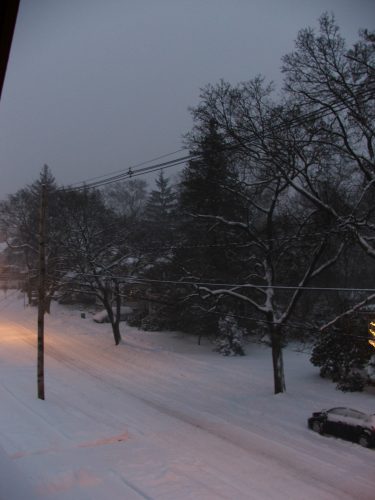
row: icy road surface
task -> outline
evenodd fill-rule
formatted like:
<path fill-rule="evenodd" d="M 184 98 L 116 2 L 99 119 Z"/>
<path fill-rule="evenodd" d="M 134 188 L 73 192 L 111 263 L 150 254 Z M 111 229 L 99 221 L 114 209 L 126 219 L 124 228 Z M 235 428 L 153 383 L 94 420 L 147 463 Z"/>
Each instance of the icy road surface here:
<path fill-rule="evenodd" d="M 123 344 L 114 346 L 109 325 L 96 325 L 90 317 L 82 319 L 79 312 L 54 305 L 51 316 L 46 318 L 46 401 L 36 399 L 36 309 L 23 307 L 22 297 L 9 293 L 0 303 L 0 436 L 1 460 L 8 459 L 8 465 L 0 468 L 0 500 L 24 500 L 22 483 L 31 485 L 30 498 L 69 500 L 113 500 L 152 499 L 175 500 L 252 499 L 299 500 L 340 499 L 373 500 L 375 496 L 375 452 L 338 439 L 318 435 L 307 429 L 306 422 L 312 411 L 334 406 L 351 406 L 363 411 L 375 413 L 375 392 L 345 394 L 335 390 L 334 385 L 319 378 L 317 370 L 310 365 L 307 354 L 288 349 L 285 355 L 287 393 L 274 397 L 270 350 L 264 346 L 248 345 L 246 358 L 224 358 L 213 352 L 211 345 L 197 346 L 193 338 L 176 333 L 141 332 L 122 323 Z M 9 488 L 13 488 L 13 498 L 9 498 Z"/>

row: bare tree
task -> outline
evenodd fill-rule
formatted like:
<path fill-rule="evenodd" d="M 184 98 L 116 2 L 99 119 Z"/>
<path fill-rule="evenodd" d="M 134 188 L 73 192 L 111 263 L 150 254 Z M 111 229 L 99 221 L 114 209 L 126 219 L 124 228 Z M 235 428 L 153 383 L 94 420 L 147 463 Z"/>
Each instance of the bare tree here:
<path fill-rule="evenodd" d="M 140 216 L 143 212 L 145 208 L 147 198 L 146 181 L 141 179 L 130 179 L 130 180 L 118 182 L 104 187 L 102 191 L 103 193 L 103 199 L 106 205 L 117 214 L 131 220 Z"/>
<path fill-rule="evenodd" d="M 300 114 L 309 114 L 310 118 L 300 123 L 310 137 L 310 144 L 316 150 L 330 150 L 330 161 L 320 168 L 326 170 L 323 178 L 329 176 L 342 185 L 346 182 L 346 207 L 335 207 L 326 200 L 319 184 L 321 177 L 314 162 L 300 170 L 293 180 L 293 186 L 317 206 L 336 218 L 342 229 L 352 233 L 362 248 L 371 256 L 375 257 L 374 221 L 375 147 L 375 36 L 365 30 L 360 32 L 360 40 L 348 50 L 332 15 L 324 14 L 320 19 L 318 34 L 311 27 L 300 31 L 297 38 L 295 51 L 283 58 L 286 90 L 292 100 L 294 108 Z M 299 151 L 308 152 L 302 143 L 305 137 L 301 136 L 296 143 Z"/>
<path fill-rule="evenodd" d="M 37 181 L 11 195 L 4 201 L 0 203 L 0 225 L 9 248 L 8 257 L 9 262 L 16 265 L 25 275 L 25 287 L 30 302 L 37 297 L 38 275 L 38 237 L 39 209 L 42 189 L 42 185 L 46 185 L 46 192 L 49 222 L 46 226 L 46 289 L 45 304 L 46 312 L 49 312 L 51 300 L 58 286 L 59 276 L 58 268 L 61 257 L 61 248 L 58 243 L 61 238 L 61 233 L 64 228 L 55 222 L 59 211 L 59 199 L 56 182 L 48 167 L 44 166 Z"/>
<path fill-rule="evenodd" d="M 204 297 L 228 297 L 244 303 L 255 311 L 267 326 L 271 340 L 275 393 L 284 392 L 285 386 L 282 352 L 283 333 L 306 285 L 336 262 L 342 251 L 344 245 L 328 231 L 317 231 L 318 214 L 315 207 L 301 204 L 298 191 L 294 189 L 285 173 L 293 171 L 298 160 L 294 151 L 290 146 L 291 137 L 288 129 L 275 129 L 275 124 L 283 110 L 273 104 L 270 98 L 272 88 L 264 86 L 262 79 L 258 79 L 233 87 L 223 82 L 216 86 L 207 86 L 201 96 L 201 103 L 193 112 L 199 127 L 210 120 L 215 121 L 222 135 L 226 138 L 228 149 L 233 151 L 232 161 L 237 162 L 239 174 L 236 183 L 224 182 L 223 189 L 232 193 L 233 199 L 242 200 L 243 210 L 233 217 L 203 213 L 193 214 L 196 219 L 210 220 L 227 228 L 229 234 L 234 231 L 241 234 L 242 241 L 247 244 L 237 254 L 237 269 L 236 280 L 223 286 L 199 286 L 200 293 L 205 293 Z"/>
<path fill-rule="evenodd" d="M 62 194 L 63 199 L 60 216 L 65 225 L 65 231 L 64 236 L 60 243 L 64 250 L 64 272 L 61 276 L 62 287 L 71 291 L 92 294 L 96 297 L 106 310 L 110 321 L 116 346 L 121 342 L 120 326 L 122 297 L 125 289 L 123 283 L 125 279 L 124 274 L 129 275 L 134 271 L 141 260 L 141 256 L 132 249 L 129 243 L 130 230 L 116 214 L 104 206 L 100 191 L 67 192 Z"/>

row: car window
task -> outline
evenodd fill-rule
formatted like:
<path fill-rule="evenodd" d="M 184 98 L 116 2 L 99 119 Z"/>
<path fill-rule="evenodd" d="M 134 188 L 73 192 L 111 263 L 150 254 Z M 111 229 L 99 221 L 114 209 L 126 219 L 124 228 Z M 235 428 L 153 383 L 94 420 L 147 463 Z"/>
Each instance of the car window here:
<path fill-rule="evenodd" d="M 333 422 L 343 422 L 343 421 L 345 418 L 345 409 L 341 408 L 336 408 L 329 410 L 327 413 L 327 417 L 328 421 Z"/>
<path fill-rule="evenodd" d="M 347 411 L 347 409 L 345 408 L 334 408 L 327 412 L 329 415 L 333 416 L 337 415 L 338 416 L 345 416 Z"/>
<path fill-rule="evenodd" d="M 358 425 L 360 421 L 356 418 L 354 417 L 350 414 L 350 410 L 346 408 L 336 408 L 331 410 L 328 414 L 328 421 L 340 423 L 346 425 Z"/>
<path fill-rule="evenodd" d="M 365 421 L 366 420 L 368 416 L 365 414 L 359 411 L 351 409 L 348 409 L 347 412 L 347 416 L 357 419 Z"/>
<path fill-rule="evenodd" d="M 340 423 L 345 425 L 354 426 L 368 427 L 374 425 L 368 421 L 369 416 L 359 411 L 348 408 L 334 408 L 327 413 L 328 421 Z"/>

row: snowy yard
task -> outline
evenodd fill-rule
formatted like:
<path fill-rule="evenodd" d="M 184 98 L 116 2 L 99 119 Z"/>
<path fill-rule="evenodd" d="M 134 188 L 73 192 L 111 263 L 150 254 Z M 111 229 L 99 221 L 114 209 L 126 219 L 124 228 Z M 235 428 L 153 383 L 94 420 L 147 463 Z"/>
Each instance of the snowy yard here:
<path fill-rule="evenodd" d="M 375 392 L 347 393 L 336 391 L 333 384 L 318 377 L 318 370 L 308 362 L 308 355 L 289 348 L 285 352 L 287 393 L 274 396 L 271 357 L 269 348 L 249 344 L 246 357 L 225 358 L 213 352 L 211 345 L 197 346 L 193 338 L 175 333 L 142 332 L 122 323 L 123 344 L 114 347 L 110 324 L 95 324 L 89 314 L 84 320 L 79 311 L 53 305 L 51 317 L 46 316 L 46 401 L 36 399 L 36 309 L 23 307 L 23 298 L 9 291 L 7 297 L 0 295 L 0 499 L 129 500 L 137 499 L 194 500 L 229 499 L 306 500 L 351 499 L 362 500 L 375 498 L 375 451 L 363 448 L 356 444 L 316 434 L 306 428 L 307 419 L 313 411 L 334 406 L 348 406 L 375 414 Z"/>

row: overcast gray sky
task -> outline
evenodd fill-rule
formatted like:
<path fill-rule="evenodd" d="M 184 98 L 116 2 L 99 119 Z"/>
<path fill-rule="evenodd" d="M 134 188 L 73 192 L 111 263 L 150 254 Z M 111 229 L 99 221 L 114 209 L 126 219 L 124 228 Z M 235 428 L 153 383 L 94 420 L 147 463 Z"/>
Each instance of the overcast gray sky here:
<path fill-rule="evenodd" d="M 259 74 L 280 83 L 280 60 L 282 55 L 292 50 L 298 30 L 307 26 L 317 26 L 317 19 L 326 10 L 333 12 L 345 38 L 350 43 L 357 39 L 358 28 L 374 29 L 375 5 L 374 0 L 21 0 L 20 7 L 0 108 L 0 199 L 35 180 L 43 164 L 48 164 L 59 183 L 70 184 L 115 171 L 181 148 L 181 136 L 188 131 L 192 123 L 187 107 L 197 105 L 200 88 L 221 78 L 234 83 L 250 79 Z"/>

